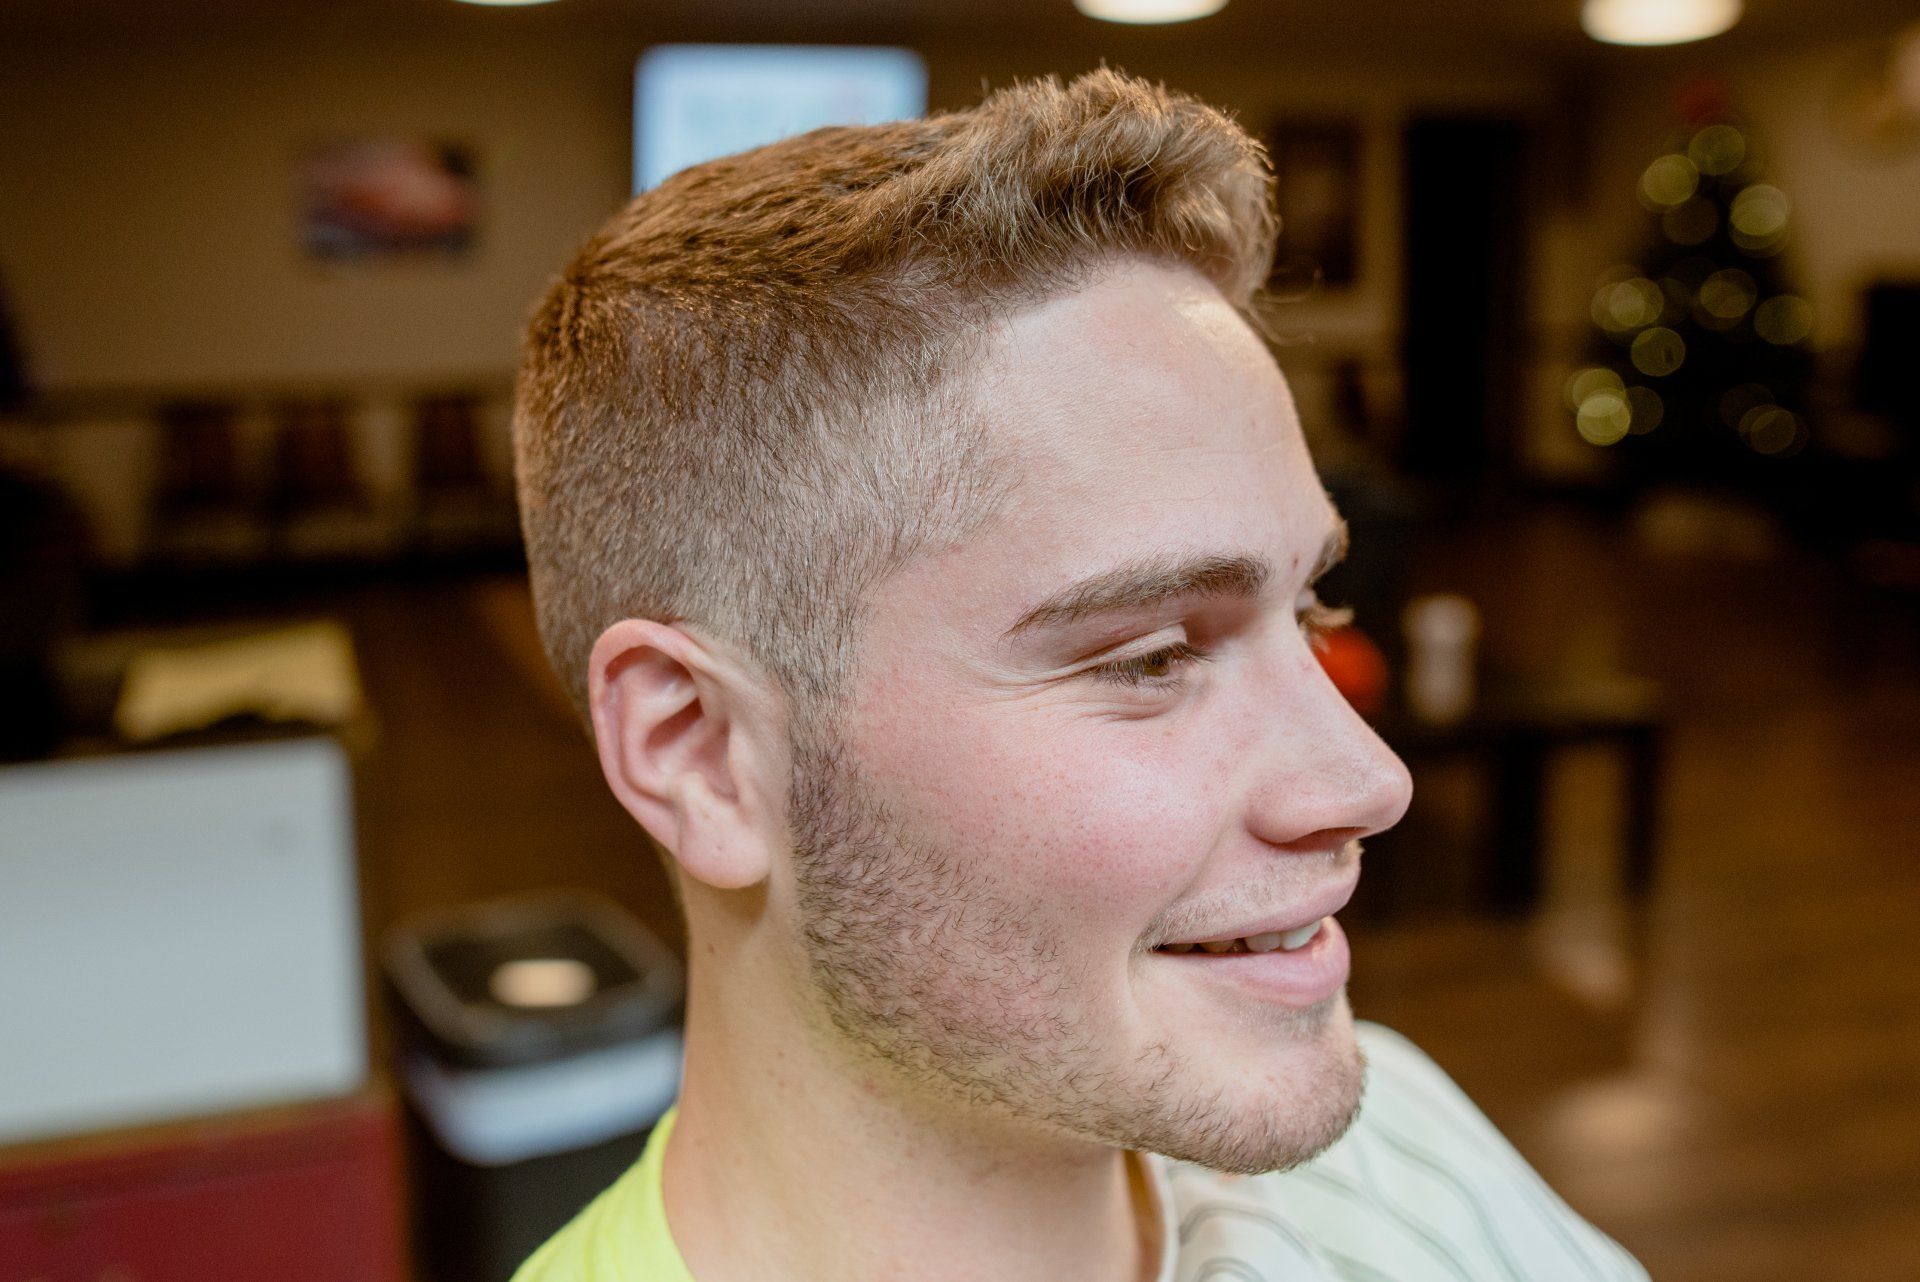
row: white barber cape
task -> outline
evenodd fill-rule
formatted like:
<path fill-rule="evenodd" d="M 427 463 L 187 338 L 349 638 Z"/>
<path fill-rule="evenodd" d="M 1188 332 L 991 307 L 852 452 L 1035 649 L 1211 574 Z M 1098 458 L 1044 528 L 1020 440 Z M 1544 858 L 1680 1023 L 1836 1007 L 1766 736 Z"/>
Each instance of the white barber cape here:
<path fill-rule="evenodd" d="M 1646 1282 L 1648 1274 L 1630 1254 L 1568 1207 L 1438 1066 L 1406 1038 L 1381 1025 L 1358 1020 L 1355 1031 L 1369 1063 L 1361 1111 L 1342 1139 L 1310 1162 L 1287 1172 L 1239 1178 L 1148 1154 L 1143 1161 L 1162 1225 L 1161 1282 Z"/>

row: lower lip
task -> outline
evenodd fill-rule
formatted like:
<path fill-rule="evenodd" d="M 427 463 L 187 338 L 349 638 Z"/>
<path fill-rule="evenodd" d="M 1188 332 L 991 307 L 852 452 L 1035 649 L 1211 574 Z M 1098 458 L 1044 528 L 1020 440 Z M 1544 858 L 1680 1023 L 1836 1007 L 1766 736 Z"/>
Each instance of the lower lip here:
<path fill-rule="evenodd" d="M 1201 952 L 1181 954 L 1156 953 L 1165 961 L 1198 972 L 1205 972 L 1251 991 L 1266 1001 L 1304 1009 L 1333 997 L 1348 980 L 1350 971 L 1350 953 L 1347 940 L 1335 917 L 1328 916 L 1312 940 L 1295 951 L 1280 949 L 1265 953 L 1206 954 Z"/>

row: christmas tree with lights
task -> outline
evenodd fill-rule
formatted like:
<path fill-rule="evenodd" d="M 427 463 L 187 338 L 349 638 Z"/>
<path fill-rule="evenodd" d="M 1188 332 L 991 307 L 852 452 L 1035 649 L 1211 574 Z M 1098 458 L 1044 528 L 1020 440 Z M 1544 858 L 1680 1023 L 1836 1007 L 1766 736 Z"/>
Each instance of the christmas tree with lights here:
<path fill-rule="evenodd" d="M 1615 454 L 1626 477 L 1637 485 L 1676 484 L 1736 488 L 1765 497 L 1792 485 L 1793 461 L 1809 444 L 1806 391 L 1811 371 L 1812 307 L 1788 287 L 1780 261 L 1792 223 L 1789 196 L 1767 180 L 1752 134 L 1727 107 L 1725 95 L 1712 86 L 1695 86 L 1680 96 L 1681 126 L 1641 174 L 1637 191 L 1652 226 L 1638 262 L 1610 269 L 1599 282 L 1590 309 L 1597 331 L 1593 362 L 1575 373 L 1568 390 L 1580 437 Z"/>

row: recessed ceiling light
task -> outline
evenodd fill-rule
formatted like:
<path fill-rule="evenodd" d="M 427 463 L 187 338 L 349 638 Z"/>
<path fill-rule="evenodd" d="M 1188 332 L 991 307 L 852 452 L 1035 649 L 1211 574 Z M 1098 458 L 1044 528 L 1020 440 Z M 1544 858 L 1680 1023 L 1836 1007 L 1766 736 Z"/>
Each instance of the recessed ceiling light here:
<path fill-rule="evenodd" d="M 1210 16 L 1225 7 L 1227 0 L 1074 0 L 1076 7 L 1087 16 L 1106 21 L 1134 24 L 1157 24 L 1187 21 Z"/>
<path fill-rule="evenodd" d="M 553 0 L 463 0 L 464 3 L 494 7 L 522 7 L 549 3 Z"/>
<path fill-rule="evenodd" d="M 1742 0 L 1584 0 L 1581 25 L 1590 37 L 1605 43 L 1641 46 L 1680 44 L 1721 34 L 1736 24 L 1742 14 Z"/>

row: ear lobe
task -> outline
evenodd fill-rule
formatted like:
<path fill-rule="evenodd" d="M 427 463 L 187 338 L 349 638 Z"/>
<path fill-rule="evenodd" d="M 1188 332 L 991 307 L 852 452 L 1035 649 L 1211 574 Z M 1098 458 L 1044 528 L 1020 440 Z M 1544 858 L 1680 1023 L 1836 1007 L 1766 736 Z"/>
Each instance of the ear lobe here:
<path fill-rule="evenodd" d="M 755 767 L 751 728 L 742 722 L 753 702 L 735 687 L 742 678 L 682 629 L 648 620 L 630 619 L 614 624 L 599 637 L 589 660 L 589 702 L 602 772 L 615 796 L 690 877 L 719 889 L 738 889 L 758 883 L 770 872 L 767 848 L 759 838 L 754 799 L 762 794 L 755 780 L 742 776 Z"/>

